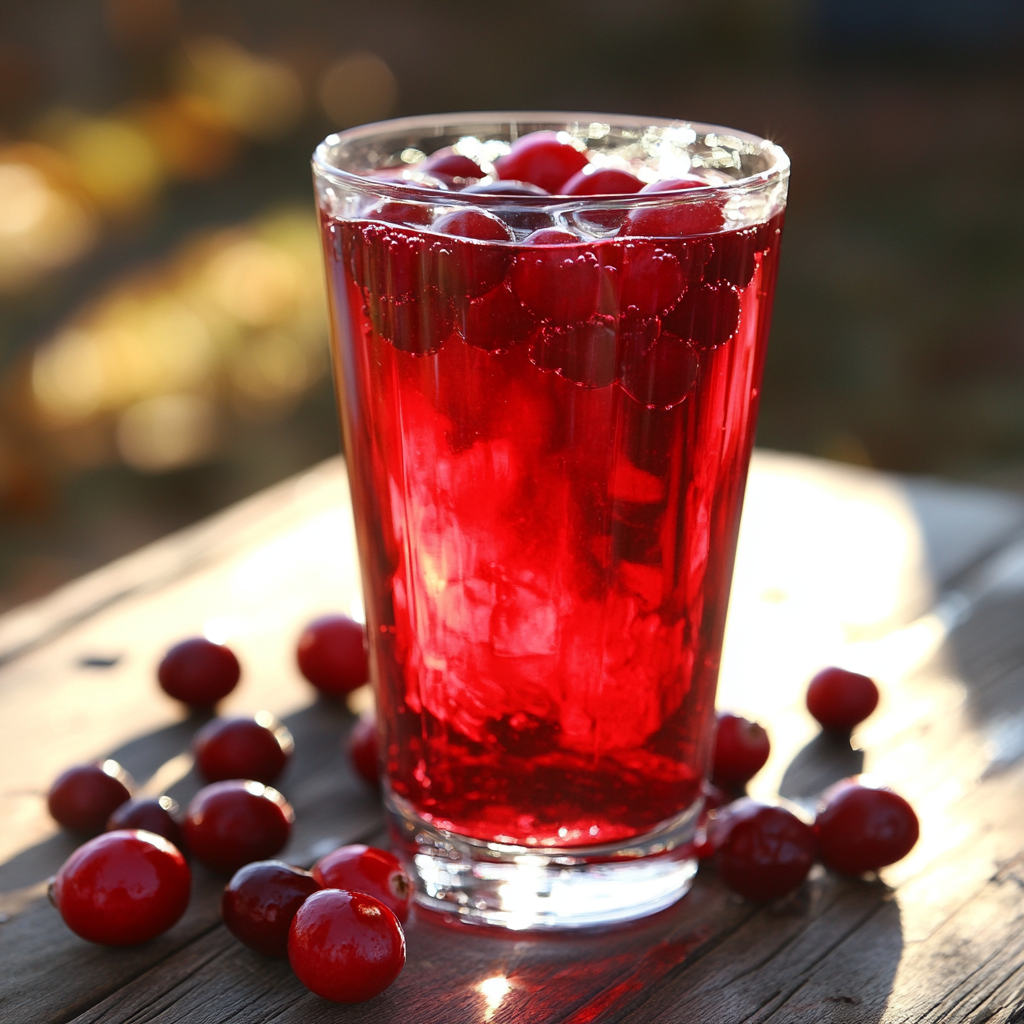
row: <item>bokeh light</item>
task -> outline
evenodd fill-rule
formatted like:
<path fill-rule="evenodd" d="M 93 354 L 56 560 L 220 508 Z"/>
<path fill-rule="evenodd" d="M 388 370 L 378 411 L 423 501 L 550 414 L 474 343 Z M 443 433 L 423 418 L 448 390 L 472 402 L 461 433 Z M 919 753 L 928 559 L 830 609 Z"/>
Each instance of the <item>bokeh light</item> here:
<path fill-rule="evenodd" d="M 328 67 L 320 82 L 319 99 L 324 112 L 337 126 L 342 127 L 384 119 L 394 111 L 398 97 L 398 87 L 394 74 L 382 58 L 370 52 L 359 52 L 342 56 Z"/>

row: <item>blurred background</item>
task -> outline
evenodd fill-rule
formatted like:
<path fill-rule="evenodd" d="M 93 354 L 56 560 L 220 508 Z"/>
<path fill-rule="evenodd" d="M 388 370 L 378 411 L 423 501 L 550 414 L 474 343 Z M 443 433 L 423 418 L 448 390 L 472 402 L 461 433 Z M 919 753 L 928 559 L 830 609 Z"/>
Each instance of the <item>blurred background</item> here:
<path fill-rule="evenodd" d="M 1024 490 L 1024 6 L 1017 0 L 519 0 L 514 6 L 442 0 L 5 0 L 0 15 L 0 609 L 19 603 L 332 454 L 340 447 L 328 370 L 325 313 L 308 167 L 312 147 L 332 129 L 395 115 L 463 109 L 523 108 L 622 111 L 722 123 L 771 137 L 789 150 L 794 173 L 758 443 L 860 464 Z"/>

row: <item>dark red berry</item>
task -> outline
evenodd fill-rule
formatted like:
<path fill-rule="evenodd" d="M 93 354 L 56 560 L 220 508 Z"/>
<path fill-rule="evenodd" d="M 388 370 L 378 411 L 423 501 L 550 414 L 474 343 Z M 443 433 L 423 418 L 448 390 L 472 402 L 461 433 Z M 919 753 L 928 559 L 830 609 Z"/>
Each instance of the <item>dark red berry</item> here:
<path fill-rule="evenodd" d="M 295 914 L 306 899 L 321 887 L 310 873 L 279 861 L 259 861 L 243 866 L 234 874 L 224 891 L 221 905 L 224 922 L 229 931 L 245 945 L 266 956 L 284 958 L 288 956 L 288 932 Z"/>
<path fill-rule="evenodd" d="M 587 174 L 583 171 L 578 172 L 563 185 L 561 192 L 565 195 L 606 195 L 629 194 L 640 191 L 644 184 L 637 177 L 626 171 L 610 168 L 603 168 Z"/>
<path fill-rule="evenodd" d="M 184 834 L 179 822 L 180 808 L 176 801 L 166 795 L 156 798 L 129 800 L 123 803 L 110 815 L 106 827 L 107 831 L 130 829 L 141 829 L 162 836 L 181 850 L 185 849 Z"/>
<path fill-rule="evenodd" d="M 807 708 L 823 728 L 840 732 L 847 732 L 869 716 L 876 709 L 879 699 L 879 691 L 873 680 L 867 676 L 836 667 L 828 667 L 816 674 L 809 684 L 806 697 Z"/>
<path fill-rule="evenodd" d="M 322 888 L 344 889 L 368 894 L 386 905 L 402 923 L 407 919 L 413 892 L 413 881 L 394 855 L 381 849 L 358 844 L 340 847 L 319 860 L 312 869 L 313 876 Z"/>
<path fill-rule="evenodd" d="M 598 311 L 602 277 L 602 269 L 595 254 L 589 251 L 570 252 L 559 246 L 533 248 L 516 257 L 512 267 L 510 279 L 513 293 L 537 317 L 556 325 L 562 326 L 587 320 Z"/>
<path fill-rule="evenodd" d="M 404 933 L 395 915 L 379 901 L 366 894 L 335 889 L 322 889 L 309 897 L 298 910 L 291 924 L 288 942 L 288 957 L 293 970 L 303 984 L 322 998 L 342 1003 L 355 1003 L 370 999 L 386 989 L 397 977 L 404 966 L 406 954 Z"/>
<path fill-rule="evenodd" d="M 52 785 L 48 795 L 48 806 L 50 813 L 57 822 L 70 830 L 90 834 L 102 832 L 110 815 L 131 797 L 132 778 L 117 762 L 109 759 L 100 763 L 71 767 L 61 774 Z"/>
<path fill-rule="evenodd" d="M 450 147 L 445 147 L 429 156 L 419 167 L 432 174 L 452 179 L 478 179 L 484 176 L 482 169 L 470 158 L 457 153 Z"/>
<path fill-rule="evenodd" d="M 581 240 L 578 236 L 566 230 L 555 228 L 542 228 L 532 233 L 524 240 L 523 245 L 527 246 L 540 245 L 552 245 L 579 244 Z"/>
<path fill-rule="evenodd" d="M 365 629 L 363 625 L 343 615 L 331 615 L 320 618 L 309 624 L 299 638 L 297 652 L 298 665 L 303 675 L 320 691 L 335 696 L 343 696 L 365 683 L 369 675 Z"/>
<path fill-rule="evenodd" d="M 159 683 L 167 694 L 192 707 L 211 707 L 233 690 L 237 684 L 241 673 L 239 661 L 229 648 L 200 637 L 179 642 L 168 651 L 159 665 L 158 674 Z"/>
<path fill-rule="evenodd" d="M 507 281 L 483 295 L 472 299 L 469 303 L 462 303 L 458 312 L 458 329 L 467 344 L 491 352 L 505 350 L 512 344 L 526 340 L 536 323 L 528 312 L 510 291 Z"/>
<path fill-rule="evenodd" d="M 708 822 L 707 841 L 712 850 L 719 875 L 728 886 L 752 901 L 765 902 L 782 896 L 799 886 L 809 872 L 818 851 L 815 831 L 785 808 L 760 804 L 748 798 L 742 798 L 716 812 Z"/>
<path fill-rule="evenodd" d="M 712 776 L 715 783 L 726 788 L 741 788 L 766 764 L 770 751 L 770 742 L 767 732 L 760 724 L 730 713 L 718 712 Z"/>
<path fill-rule="evenodd" d="M 823 809 L 819 811 L 815 823 L 819 838 L 821 860 L 830 868 L 848 874 L 858 874 L 879 869 L 900 860 L 909 853 L 919 838 L 919 822 L 914 810 L 906 800 L 890 790 L 866 786 L 847 779 L 825 794 Z"/>
<path fill-rule="evenodd" d="M 179 920 L 188 905 L 191 883 L 190 870 L 179 850 L 161 836 L 138 830 L 117 830 L 95 837 L 73 852 L 50 883 L 50 898 L 70 929 L 84 939 L 106 945 L 132 945 L 147 941 L 163 933 Z"/>
<path fill-rule="evenodd" d="M 433 214 L 430 206 L 423 204 L 383 200 L 370 208 L 363 216 L 367 219 L 402 225 L 415 226 L 426 226 L 431 222 Z"/>
<path fill-rule="evenodd" d="M 650 409 L 670 409 L 682 402 L 691 391 L 696 381 L 699 365 L 699 356 L 693 345 L 666 331 L 661 331 L 652 342 L 641 330 L 633 331 L 627 321 L 620 330 L 624 343 L 624 349 L 620 379 L 623 390 L 638 403 Z"/>
<path fill-rule="evenodd" d="M 267 784 L 272 783 L 281 773 L 293 752 L 294 744 L 291 733 L 269 712 L 258 712 L 255 718 L 214 719 L 199 730 L 193 738 L 193 750 L 197 769 L 205 781 L 214 782 L 232 779 L 251 779 Z"/>
<path fill-rule="evenodd" d="M 442 215 L 434 224 L 432 230 L 438 233 L 485 241 L 514 241 L 515 235 L 501 219 L 483 210 L 471 209 L 461 209 Z"/>
<path fill-rule="evenodd" d="M 688 341 L 701 351 L 710 350 L 730 340 L 738 328 L 740 309 L 739 296 L 735 288 L 722 280 L 710 285 L 706 284 L 687 290 L 674 308 L 664 318 L 665 328 Z"/>
<path fill-rule="evenodd" d="M 720 197 L 689 199 L 680 197 L 679 202 L 639 207 L 630 214 L 620 233 L 624 235 L 660 237 L 677 237 L 712 233 L 720 230 L 724 222 Z M 640 195 L 656 193 L 683 193 L 692 189 L 707 187 L 709 183 L 699 178 L 688 177 L 654 182 L 641 189 Z"/>
<path fill-rule="evenodd" d="M 456 301 L 457 311 L 464 308 L 466 299 L 473 299 L 491 291 L 503 282 L 512 258 L 512 252 L 501 245 L 483 245 L 475 243 L 489 241 L 508 242 L 514 239 L 513 231 L 499 218 L 481 210 L 465 209 L 452 212 L 440 218 L 433 226 L 432 230 L 452 236 L 439 243 L 435 250 L 439 287 L 443 294 Z"/>
<path fill-rule="evenodd" d="M 682 269 L 677 257 L 650 243 L 633 242 L 622 245 L 620 271 L 620 298 L 621 308 L 632 315 L 646 318 L 663 315 L 677 303 L 685 285 Z"/>
<path fill-rule="evenodd" d="M 510 152 L 496 162 L 496 170 L 500 179 L 531 183 L 551 193 L 560 193 L 564 184 L 588 163 L 587 155 L 567 142 L 560 141 L 555 132 L 546 131 L 532 133 L 521 137 L 512 144 Z"/>
<path fill-rule="evenodd" d="M 606 387 L 615 381 L 619 365 L 619 341 L 614 317 L 594 316 L 584 322 L 567 326 L 545 326 L 538 334 L 530 349 L 530 359 L 541 369 L 557 371 L 564 378 L 582 386 L 590 388 Z"/>
<path fill-rule="evenodd" d="M 379 787 L 379 749 L 377 723 L 374 715 L 367 715 L 360 718 L 352 730 L 348 742 L 349 755 L 356 772 L 369 784 L 374 787 Z"/>
<path fill-rule="evenodd" d="M 184 824 L 185 837 L 190 851 L 201 863 L 218 872 L 232 873 L 247 863 L 272 857 L 283 849 L 289 838 L 294 815 L 291 807 L 279 792 L 258 782 L 249 780 L 231 780 L 212 784 L 200 790 L 188 806 Z"/>

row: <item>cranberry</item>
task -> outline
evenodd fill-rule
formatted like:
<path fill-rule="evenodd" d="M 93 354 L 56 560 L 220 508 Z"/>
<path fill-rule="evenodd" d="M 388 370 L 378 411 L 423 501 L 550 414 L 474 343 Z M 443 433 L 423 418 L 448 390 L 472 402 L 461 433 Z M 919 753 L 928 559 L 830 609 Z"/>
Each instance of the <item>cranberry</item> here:
<path fill-rule="evenodd" d="M 717 717 L 717 728 L 712 775 L 715 783 L 726 788 L 742 788 L 767 762 L 770 751 L 770 742 L 767 732 L 760 724 L 730 713 L 720 712 Z"/>
<path fill-rule="evenodd" d="M 50 813 L 57 822 L 69 830 L 94 834 L 103 831 L 110 815 L 121 805 L 130 799 L 133 781 L 126 771 L 115 761 L 107 759 L 101 763 L 78 766 L 67 769 L 55 780 L 48 794 L 48 806 Z"/>
<path fill-rule="evenodd" d="M 807 708 L 823 728 L 840 732 L 848 732 L 872 713 L 878 704 L 879 694 L 877 686 L 870 677 L 836 667 L 828 667 L 816 674 L 809 684 L 806 697 Z"/>
<path fill-rule="evenodd" d="M 676 304 L 684 288 L 685 283 L 681 266 L 677 257 L 654 245 L 639 243 L 629 243 L 622 247 L 621 260 L 621 283 L 620 300 L 622 308 L 640 317 L 647 318 L 664 314 Z"/>
<path fill-rule="evenodd" d="M 725 343 L 735 334 L 739 324 L 740 307 L 738 294 L 733 287 L 724 282 L 688 289 L 673 310 L 664 317 L 664 324 L 666 328 L 692 343 L 698 350 L 709 350 Z"/>
<path fill-rule="evenodd" d="M 597 388 L 609 386 L 616 380 L 619 362 L 618 353 L 618 337 L 614 318 L 595 316 L 585 322 L 565 327 L 547 326 L 540 332 L 530 350 L 530 358 L 540 369 L 554 370 L 566 379 L 587 388 Z"/>
<path fill-rule="evenodd" d="M 643 184 L 634 174 L 618 169 L 604 168 L 587 175 L 584 171 L 578 172 L 563 185 L 561 192 L 565 195 L 611 195 L 636 193 L 642 189 Z"/>
<path fill-rule="evenodd" d="M 624 353 L 620 377 L 623 390 L 637 402 L 651 409 L 670 409 L 681 403 L 691 391 L 696 381 L 699 365 L 698 353 L 690 343 L 666 331 L 661 331 L 652 343 L 643 332 L 626 329 L 621 332 L 624 338 Z"/>
<path fill-rule="evenodd" d="M 527 134 L 518 139 L 512 144 L 510 152 L 495 163 L 499 179 L 533 183 L 550 193 L 560 193 L 564 184 L 588 163 L 587 155 L 568 143 L 560 141 L 555 132 L 544 131 Z"/>
<path fill-rule="evenodd" d="M 457 236 L 446 240 L 437 247 L 436 254 L 440 290 L 446 295 L 457 301 L 478 297 L 494 289 L 503 281 L 513 254 L 503 246 L 483 245 L 457 240 L 463 238 L 479 241 L 508 242 L 514 240 L 514 233 L 500 218 L 479 210 L 467 209 L 449 213 L 438 220 L 432 228 L 437 232 Z"/>
<path fill-rule="evenodd" d="M 306 627 L 298 641 L 297 660 L 302 674 L 321 692 L 335 696 L 343 696 L 365 683 L 369 676 L 369 671 L 365 629 L 363 625 L 343 615 L 329 615 L 315 620 Z"/>
<path fill-rule="evenodd" d="M 510 291 L 507 283 L 503 283 L 489 292 L 461 305 L 458 315 L 459 331 L 467 344 L 491 352 L 505 350 L 513 343 L 524 340 L 535 326 L 534 320 Z"/>
<path fill-rule="evenodd" d="M 461 191 L 465 193 L 474 194 L 509 196 L 525 195 L 530 196 L 543 196 L 549 194 L 546 190 L 528 182 L 522 181 L 498 181 L 494 182 L 470 186 Z"/>
<path fill-rule="evenodd" d="M 230 780 L 212 784 L 200 790 L 188 806 L 184 824 L 186 841 L 191 852 L 199 861 L 215 871 L 232 873 L 245 864 L 274 856 L 287 844 L 294 818 L 293 810 L 279 792 L 258 782 L 249 780 Z"/>
<path fill-rule="evenodd" d="M 404 933 L 395 915 L 379 901 L 366 894 L 335 889 L 322 889 L 309 897 L 302 905 L 292 921 L 288 941 L 288 954 L 292 969 L 306 987 L 323 998 L 342 1003 L 355 1003 L 370 999 L 386 989 L 397 977 L 404 966 L 406 954 Z"/>
<path fill-rule="evenodd" d="M 426 205 L 413 203 L 383 200 L 369 209 L 363 216 L 367 219 L 408 226 L 426 226 L 432 221 L 432 208 Z"/>
<path fill-rule="evenodd" d="M 433 226 L 434 232 L 485 241 L 514 241 L 514 234 L 502 220 L 486 211 L 474 209 L 461 209 L 448 213 L 439 218 Z"/>
<path fill-rule="evenodd" d="M 232 779 L 251 779 L 267 784 L 273 782 L 285 767 L 294 749 L 294 743 L 290 731 L 267 712 L 259 712 L 255 718 L 214 719 L 199 730 L 192 741 L 197 770 L 208 783 Z"/>
<path fill-rule="evenodd" d="M 545 245 L 580 244 L 580 238 L 572 232 L 556 228 L 543 228 L 532 233 L 522 243 L 527 246 Z"/>
<path fill-rule="evenodd" d="M 376 717 L 372 714 L 361 717 L 354 727 L 349 737 L 348 748 L 350 759 L 357 773 L 369 784 L 374 787 L 379 787 L 379 747 Z"/>
<path fill-rule="evenodd" d="M 157 798 L 130 800 L 123 803 L 110 815 L 106 827 L 107 831 L 130 829 L 140 829 L 162 836 L 181 850 L 185 848 L 183 831 L 179 822 L 180 808 L 176 801 L 167 795 Z"/>
<path fill-rule="evenodd" d="M 288 932 L 295 914 L 306 899 L 321 887 L 310 873 L 279 861 L 252 862 L 236 871 L 224 891 L 221 905 L 224 922 L 229 931 L 245 945 L 266 956 L 284 958 L 288 955 Z"/>
<path fill-rule="evenodd" d="M 595 254 L 589 251 L 570 253 L 560 246 L 532 249 L 518 256 L 513 263 L 510 279 L 512 290 L 519 300 L 539 318 L 558 325 L 566 325 L 586 320 L 598 311 L 602 278 L 602 269 Z"/>
<path fill-rule="evenodd" d="M 625 235 L 661 237 L 672 237 L 712 233 L 721 229 L 724 221 L 720 201 L 717 197 L 699 201 L 683 200 L 675 205 L 662 205 L 639 207 L 632 212 L 620 232 Z M 681 192 L 692 189 L 707 187 L 709 183 L 693 176 L 654 182 L 644 187 L 640 194 Z"/>
<path fill-rule="evenodd" d="M 147 941 L 163 933 L 178 921 L 188 905 L 191 883 L 190 870 L 179 850 L 161 836 L 139 830 L 116 830 L 96 837 L 77 849 L 67 860 L 50 883 L 50 898 L 70 929 L 84 939 L 106 945 L 131 945 Z"/>
<path fill-rule="evenodd" d="M 879 869 L 900 860 L 910 852 L 919 837 L 919 822 L 914 810 L 904 798 L 885 788 L 873 788 L 849 779 L 835 786 L 824 795 L 824 807 L 819 811 L 816 820 L 821 860 L 830 868 L 848 874 L 858 874 Z"/>
<path fill-rule="evenodd" d="M 695 175 L 686 175 L 681 177 L 669 179 L 661 179 L 643 186 L 641 190 L 644 194 L 681 191 L 690 189 L 707 187 L 709 183 L 705 180 Z"/>
<path fill-rule="evenodd" d="M 353 238 L 352 267 L 354 276 L 368 293 L 382 300 L 386 298 L 392 301 L 419 297 L 425 289 L 435 284 L 434 266 L 430 240 L 423 233 L 377 223 L 366 223 L 360 225 Z"/>
<path fill-rule="evenodd" d="M 159 665 L 158 674 L 159 683 L 167 694 L 192 707 L 211 707 L 233 690 L 239 681 L 241 670 L 237 657 L 229 648 L 201 637 L 197 637 L 180 642 L 168 651 Z"/>
<path fill-rule="evenodd" d="M 368 296 L 368 313 L 378 335 L 393 345 L 396 349 L 416 355 L 428 355 L 437 351 L 452 334 L 454 327 L 454 313 L 449 299 L 430 286 L 419 294 L 397 299 L 372 295 Z"/>
<path fill-rule="evenodd" d="M 446 147 L 434 153 L 423 162 L 422 169 L 432 174 L 454 179 L 478 179 L 484 176 L 482 169 L 470 158 L 457 153 L 450 147 Z"/>
<path fill-rule="evenodd" d="M 725 883 L 746 898 L 756 902 L 765 902 L 784 895 L 799 886 L 809 872 L 818 850 L 815 831 L 785 808 L 761 804 L 748 798 L 743 798 L 719 810 L 708 820 L 707 841 L 713 851 L 718 873 Z"/>
<path fill-rule="evenodd" d="M 312 869 L 313 876 L 322 888 L 344 889 L 368 894 L 387 906 L 402 923 L 407 919 L 413 888 L 412 880 L 394 855 L 381 849 L 357 844 L 338 848 L 318 861 Z"/>

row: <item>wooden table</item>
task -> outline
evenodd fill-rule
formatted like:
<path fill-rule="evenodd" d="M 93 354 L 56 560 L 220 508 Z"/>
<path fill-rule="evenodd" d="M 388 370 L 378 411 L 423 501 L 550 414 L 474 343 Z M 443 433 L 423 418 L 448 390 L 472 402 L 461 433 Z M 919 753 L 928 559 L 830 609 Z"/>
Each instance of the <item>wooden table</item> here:
<path fill-rule="evenodd" d="M 107 755 L 122 761 L 148 793 L 168 792 L 184 803 L 197 788 L 186 749 L 195 725 L 154 687 L 154 665 L 169 642 L 200 631 L 229 640 L 244 660 L 243 684 L 224 704 L 227 712 L 275 711 L 296 734 L 297 756 L 280 785 L 297 810 L 296 830 L 286 856 L 304 864 L 340 842 L 383 839 L 381 806 L 347 768 L 339 741 L 354 719 L 348 710 L 315 702 L 293 666 L 292 651 L 300 624 L 323 610 L 360 611 L 343 464 L 335 459 L 0 619 L 0 1022 L 112 1022 L 401 1021 L 405 1024 L 488 1022 L 592 1022 L 903 1021 L 1024 1022 L 1024 502 L 998 494 L 927 481 L 911 481 L 794 456 L 761 453 L 754 459 L 718 702 L 767 722 L 775 750 L 752 793 L 807 803 L 825 784 L 862 766 L 913 800 L 922 820 L 922 839 L 910 856 L 875 880 L 846 880 L 817 869 L 798 894 L 760 909 L 732 895 L 704 868 L 686 899 L 652 919 L 604 932 L 561 936 L 504 935 L 419 914 L 408 925 L 409 961 L 397 983 L 381 997 L 356 1007 L 336 1007 L 304 991 L 283 962 L 267 961 L 238 944 L 219 923 L 220 880 L 197 868 L 192 906 L 179 925 L 153 943 L 121 951 L 91 946 L 68 932 L 44 897 L 45 881 L 75 845 L 48 820 L 43 797 L 52 778 L 68 764 Z M 823 741 L 802 706 L 802 691 L 813 670 L 832 661 L 873 673 L 884 689 L 881 709 L 854 735 L 854 748 Z"/>

